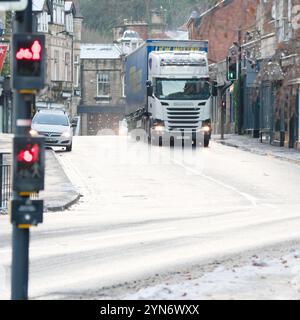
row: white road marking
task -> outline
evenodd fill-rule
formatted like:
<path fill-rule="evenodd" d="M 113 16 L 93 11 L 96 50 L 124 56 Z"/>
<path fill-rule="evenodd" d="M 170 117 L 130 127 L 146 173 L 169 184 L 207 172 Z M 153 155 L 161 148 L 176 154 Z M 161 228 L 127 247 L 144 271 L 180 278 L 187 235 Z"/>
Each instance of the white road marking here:
<path fill-rule="evenodd" d="M 198 175 L 206 179 L 223 187 L 229 190 L 233 191 L 241 196 L 251 203 L 252 206 L 254 207 L 258 207 L 258 202 L 257 198 L 246 193 L 240 191 L 236 188 L 221 181 L 209 176 L 202 173 L 195 169 L 193 169 L 176 160 L 173 159 L 172 161 L 176 164 L 180 166 L 186 170 Z"/>

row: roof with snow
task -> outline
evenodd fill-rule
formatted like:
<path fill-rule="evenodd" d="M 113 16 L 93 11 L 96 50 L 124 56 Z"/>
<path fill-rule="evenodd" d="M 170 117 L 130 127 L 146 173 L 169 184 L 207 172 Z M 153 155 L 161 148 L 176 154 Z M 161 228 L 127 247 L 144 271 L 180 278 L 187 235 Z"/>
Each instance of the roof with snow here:
<path fill-rule="evenodd" d="M 65 11 L 71 11 L 73 3 L 72 1 L 66 1 L 65 4 Z"/>
<path fill-rule="evenodd" d="M 43 10 L 46 0 L 33 0 L 32 3 L 32 7 L 33 11 L 43 11 Z"/>
<path fill-rule="evenodd" d="M 67 0 L 69 1 L 65 1 L 65 11 L 68 12 L 74 10 L 74 16 L 78 18 L 83 18 L 82 14 L 81 13 L 80 6 L 78 0 Z M 42 12 L 47 1 L 45 0 L 32 0 L 33 10 L 35 12 Z"/>
<path fill-rule="evenodd" d="M 119 46 L 114 44 L 82 44 L 81 47 L 81 59 L 91 59 L 95 60 L 96 59 L 119 59 L 122 54 L 122 52 Z"/>

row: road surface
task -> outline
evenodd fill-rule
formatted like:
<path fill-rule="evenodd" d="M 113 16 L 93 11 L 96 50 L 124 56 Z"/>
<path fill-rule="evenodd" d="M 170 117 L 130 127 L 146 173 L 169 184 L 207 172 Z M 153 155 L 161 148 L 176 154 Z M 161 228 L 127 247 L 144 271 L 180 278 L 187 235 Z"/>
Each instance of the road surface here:
<path fill-rule="evenodd" d="M 299 195 L 300 175 L 299 165 L 245 152 L 213 143 L 209 149 L 189 150 L 149 147 L 142 143 L 135 143 L 124 137 L 75 137 L 73 153 L 57 153 L 61 163 L 70 179 L 75 184 L 82 195 L 81 201 L 64 213 L 46 213 L 44 224 L 31 230 L 29 295 L 31 299 L 103 298 L 116 288 L 126 291 L 126 285 L 134 281 L 148 279 L 180 270 L 192 265 L 203 264 L 229 255 L 280 243 L 300 239 L 300 199 Z M 10 298 L 9 274 L 11 259 L 11 227 L 6 216 L 0 218 L 0 260 L 6 274 L 6 284 L 2 291 L 2 298 Z"/>

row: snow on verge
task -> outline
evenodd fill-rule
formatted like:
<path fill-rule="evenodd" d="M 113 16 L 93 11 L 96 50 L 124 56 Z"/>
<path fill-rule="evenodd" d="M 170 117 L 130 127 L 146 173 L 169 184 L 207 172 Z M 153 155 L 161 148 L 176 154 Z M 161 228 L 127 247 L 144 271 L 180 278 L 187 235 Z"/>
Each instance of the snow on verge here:
<path fill-rule="evenodd" d="M 177 284 L 172 284 L 166 283 L 152 287 L 145 288 L 133 294 L 129 294 L 118 298 L 122 300 L 142 300 L 146 299 L 155 300 L 211 300 L 215 299 L 228 300 L 232 299 L 251 300 L 296 300 L 300 299 L 300 251 L 295 251 L 291 250 L 291 253 L 279 259 L 261 260 L 257 256 L 253 256 L 250 263 L 242 267 L 237 266 L 233 267 L 218 266 L 214 271 L 206 274 L 202 277 L 194 280 L 185 281 Z"/>

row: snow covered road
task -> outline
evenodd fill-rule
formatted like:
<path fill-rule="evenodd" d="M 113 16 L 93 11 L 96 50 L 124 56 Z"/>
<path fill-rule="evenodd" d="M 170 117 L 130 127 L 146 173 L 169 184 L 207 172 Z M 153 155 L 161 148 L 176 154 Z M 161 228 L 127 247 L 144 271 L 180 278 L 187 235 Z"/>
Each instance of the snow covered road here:
<path fill-rule="evenodd" d="M 30 276 L 29 293 L 31 298 L 49 299 L 58 298 L 102 298 L 102 288 L 106 287 L 106 293 L 120 284 L 126 293 L 126 283 L 166 274 L 183 269 L 192 265 L 203 264 L 230 255 L 287 241 L 300 239 L 300 199 L 299 195 L 300 171 L 297 165 L 215 144 L 208 149 L 189 150 L 162 148 L 148 148 L 147 144 L 130 142 L 126 137 L 75 137 L 73 153 L 56 153 L 67 174 L 83 196 L 79 203 L 64 213 L 46 213 L 44 224 L 32 230 L 30 254 Z M 0 264 L 6 273 L 6 286 L 2 285 L 1 297 L 9 298 L 9 276 L 11 256 L 11 228 L 6 217 L 0 217 Z"/>

